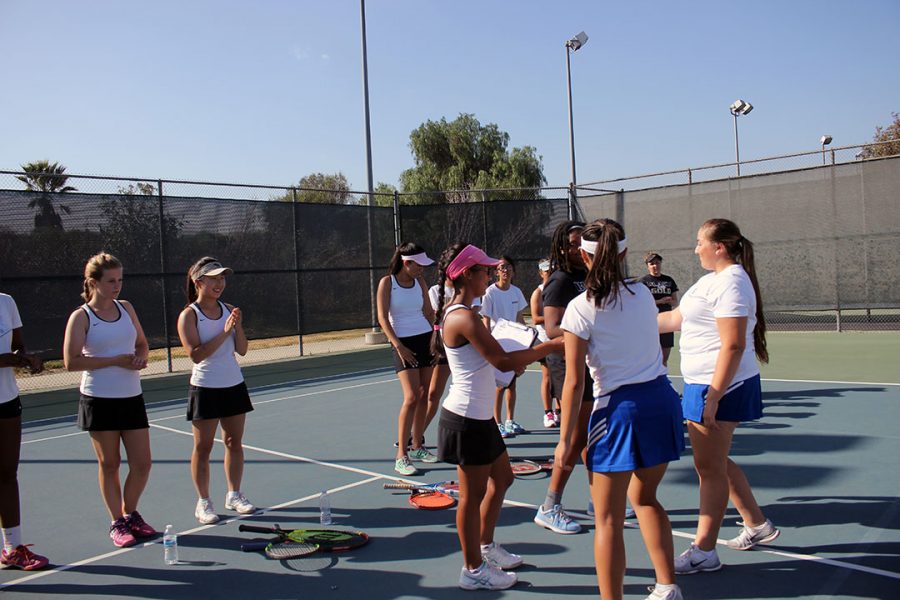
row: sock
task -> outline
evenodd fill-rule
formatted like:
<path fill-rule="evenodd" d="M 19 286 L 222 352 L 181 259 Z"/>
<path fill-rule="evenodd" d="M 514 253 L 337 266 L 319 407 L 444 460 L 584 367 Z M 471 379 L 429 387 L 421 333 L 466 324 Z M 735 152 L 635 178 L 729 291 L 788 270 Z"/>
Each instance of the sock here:
<path fill-rule="evenodd" d="M 472 574 L 480 574 L 483 569 L 485 564 L 483 561 L 479 566 L 474 569 L 466 569 Z"/>
<path fill-rule="evenodd" d="M 491 542 L 490 544 L 481 544 L 481 548 L 482 552 L 486 552 L 491 550 L 495 545 L 495 542 Z"/>
<path fill-rule="evenodd" d="M 240 493 L 239 490 L 234 490 L 232 491 L 228 491 L 227 493 L 227 497 L 228 499 L 232 499 L 235 497 Z"/>
<path fill-rule="evenodd" d="M 553 506 L 561 503 L 562 493 L 548 490 L 545 500 L 541 507 L 545 511 L 551 510 Z"/>
<path fill-rule="evenodd" d="M 768 523 L 767 521 L 762 524 L 758 526 L 754 527 L 748 527 L 749 530 L 754 533 L 759 533 L 763 531 L 766 527 Z"/>
<path fill-rule="evenodd" d="M 17 526 L 13 527 L 0 529 L 2 531 L 3 545 L 3 549 L 7 550 L 7 552 L 11 552 L 21 545 L 21 526 Z"/>
<path fill-rule="evenodd" d="M 673 590 L 677 588 L 676 584 L 662 584 L 657 582 L 655 585 L 655 591 L 666 592 Z"/>

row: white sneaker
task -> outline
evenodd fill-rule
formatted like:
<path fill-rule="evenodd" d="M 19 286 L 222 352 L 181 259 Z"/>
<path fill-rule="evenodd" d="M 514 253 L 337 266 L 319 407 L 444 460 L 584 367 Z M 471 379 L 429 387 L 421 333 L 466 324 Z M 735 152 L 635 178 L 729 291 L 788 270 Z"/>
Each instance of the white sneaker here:
<path fill-rule="evenodd" d="M 257 511 L 255 506 L 247 500 L 241 491 L 236 491 L 226 493 L 225 505 L 225 509 L 229 510 L 233 510 L 241 514 L 251 514 Z"/>
<path fill-rule="evenodd" d="M 465 566 L 462 568 L 459 580 L 459 587 L 466 590 L 475 590 L 480 589 L 497 590 L 508 589 L 517 583 L 517 574 L 503 571 L 484 561 L 481 566 L 474 571 L 468 570 Z"/>
<path fill-rule="evenodd" d="M 481 554 L 484 562 L 489 563 L 502 570 L 509 570 L 514 569 L 522 565 L 523 561 L 522 557 L 509 552 L 499 544 L 493 542 L 489 545 L 481 545 Z"/>
<path fill-rule="evenodd" d="M 557 425 L 554 419 L 552 411 L 549 411 L 544 414 L 543 421 L 543 426 L 546 428 L 552 428 L 557 426 Z"/>
<path fill-rule="evenodd" d="M 195 516 L 201 524 L 212 524 L 219 521 L 219 517 L 216 513 L 213 504 L 211 500 L 207 498 L 202 498 L 198 500 L 195 510 Z"/>
<path fill-rule="evenodd" d="M 675 574 L 691 574 L 699 572 L 706 572 L 717 571 L 723 567 L 716 553 L 715 549 L 707 553 L 692 543 L 691 546 L 674 560 Z"/>
<path fill-rule="evenodd" d="M 560 534 L 576 534 L 580 532 L 581 528 L 580 524 L 571 519 L 560 504 L 556 504 L 550 510 L 544 511 L 540 505 L 534 518 L 535 523 L 550 530 Z"/>
<path fill-rule="evenodd" d="M 736 550 L 747 550 L 758 544 L 764 544 L 773 541 L 780 535 L 780 531 L 774 526 L 771 520 L 767 519 L 763 525 L 753 528 L 743 525 L 741 532 L 738 536 L 726 542 L 727 546 Z"/>
<path fill-rule="evenodd" d="M 654 586 L 647 587 L 650 593 L 645 600 L 683 600 L 683 596 L 679 586 L 675 585 L 673 588 L 665 591 L 660 590 Z"/>

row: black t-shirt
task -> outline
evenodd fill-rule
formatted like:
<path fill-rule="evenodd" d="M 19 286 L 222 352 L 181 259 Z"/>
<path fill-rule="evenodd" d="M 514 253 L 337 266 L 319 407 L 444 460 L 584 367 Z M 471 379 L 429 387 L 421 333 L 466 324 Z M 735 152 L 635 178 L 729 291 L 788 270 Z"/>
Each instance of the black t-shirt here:
<path fill-rule="evenodd" d="M 655 300 L 671 295 L 679 290 L 675 281 L 671 277 L 661 274 L 658 278 L 648 274 L 641 277 L 640 281 L 649 288 Z M 672 304 L 661 304 L 657 305 L 659 312 L 667 312 L 672 310 Z"/>
<path fill-rule="evenodd" d="M 569 302 L 580 294 L 586 290 L 584 281 L 587 274 L 583 271 L 577 271 L 573 273 L 569 273 L 562 270 L 556 270 L 550 276 L 544 287 L 542 294 L 543 305 L 552 307 L 565 308 Z"/>

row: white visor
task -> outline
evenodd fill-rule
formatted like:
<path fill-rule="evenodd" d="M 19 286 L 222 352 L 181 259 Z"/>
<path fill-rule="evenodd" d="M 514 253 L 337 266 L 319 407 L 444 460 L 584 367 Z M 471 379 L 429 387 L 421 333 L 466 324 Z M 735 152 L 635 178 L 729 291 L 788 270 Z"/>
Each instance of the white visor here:
<path fill-rule="evenodd" d="M 425 252 L 413 255 L 401 255 L 401 259 L 405 261 L 412 261 L 421 266 L 429 266 L 435 263 L 433 260 L 429 258 Z"/>
<path fill-rule="evenodd" d="M 582 238 L 580 248 L 589 254 L 595 255 L 597 250 L 598 245 L 598 241 L 589 241 Z M 617 242 L 618 250 L 619 254 L 623 253 L 627 248 L 627 237 L 622 240 Z"/>

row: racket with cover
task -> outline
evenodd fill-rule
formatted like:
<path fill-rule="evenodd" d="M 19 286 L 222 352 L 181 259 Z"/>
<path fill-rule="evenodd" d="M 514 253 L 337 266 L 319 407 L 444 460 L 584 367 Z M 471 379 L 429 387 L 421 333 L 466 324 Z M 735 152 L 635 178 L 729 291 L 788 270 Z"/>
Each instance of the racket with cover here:
<path fill-rule="evenodd" d="M 542 472 L 542 467 L 540 464 L 530 460 L 524 459 L 510 461 L 510 465 L 514 476 L 531 475 Z"/>
<path fill-rule="evenodd" d="M 273 534 L 278 535 L 278 542 L 251 542 L 242 544 L 241 549 L 247 552 L 251 551 L 266 550 L 269 545 L 282 544 L 286 546 L 288 541 L 293 545 L 309 545 L 314 546 L 313 552 L 342 552 L 354 549 L 364 545 L 369 541 L 369 536 L 365 532 L 339 529 L 305 529 L 283 530 L 277 524 L 272 527 L 265 527 L 241 524 L 238 531 L 247 532 Z M 290 551 L 295 549 L 288 549 L 284 551 Z"/>

